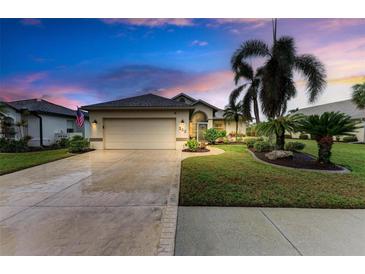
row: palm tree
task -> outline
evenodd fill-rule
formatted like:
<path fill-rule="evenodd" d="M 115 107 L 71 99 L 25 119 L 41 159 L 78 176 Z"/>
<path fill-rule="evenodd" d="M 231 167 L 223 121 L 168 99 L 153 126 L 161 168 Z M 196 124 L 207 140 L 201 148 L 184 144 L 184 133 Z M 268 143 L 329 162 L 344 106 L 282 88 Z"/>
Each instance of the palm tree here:
<path fill-rule="evenodd" d="M 237 141 L 238 127 L 238 123 L 240 119 L 244 119 L 243 109 L 242 106 L 242 102 L 237 102 L 237 100 L 241 92 L 239 88 L 232 91 L 229 98 L 229 104 L 225 107 L 223 115 L 225 119 L 234 120 L 236 124 L 236 139 Z"/>
<path fill-rule="evenodd" d="M 256 126 L 257 134 L 262 135 L 268 136 L 270 137 L 274 135 L 278 136 L 282 134 L 284 132 L 292 133 L 297 131 L 297 130 L 300 125 L 301 120 L 303 119 L 303 115 L 301 114 L 290 114 L 285 116 L 281 116 L 275 119 L 269 118 L 270 119 L 266 122 L 262 122 Z M 283 149 L 281 148 L 283 144 L 280 143 L 276 143 L 277 150 L 278 149 Z"/>
<path fill-rule="evenodd" d="M 314 137 L 317 143 L 318 147 L 318 161 L 321 163 L 330 164 L 331 150 L 334 141 L 332 136 L 345 135 L 352 135 L 357 128 L 358 130 L 357 122 L 351 119 L 352 118 L 344 113 L 338 112 L 326 112 L 321 115 L 315 115 L 305 116 L 301 121 L 299 128 L 299 130 L 307 133 Z"/>
<path fill-rule="evenodd" d="M 294 40 L 292 37 L 284 36 L 277 39 L 276 34 L 276 19 L 273 22 L 273 44 L 270 46 L 263 41 L 259 40 L 250 40 L 243 43 L 239 49 L 237 49 L 232 58 L 236 62 L 246 62 L 248 58 L 257 57 L 264 58 L 264 65 L 261 70 L 260 76 L 261 82 L 259 96 L 261 103 L 261 108 L 263 112 L 268 118 L 273 119 L 283 116 L 287 109 L 287 102 L 297 94 L 294 79 L 294 71 L 300 72 L 306 78 L 309 101 L 313 103 L 326 86 L 325 76 L 326 77 L 324 66 L 315 56 L 307 54 L 301 55 L 297 54 Z M 285 140 L 285 131 L 281 129 L 281 135 L 277 135 L 276 138 L 281 150 L 284 148 Z"/>
<path fill-rule="evenodd" d="M 260 122 L 258 102 L 258 95 L 260 83 L 260 78 L 261 68 L 255 72 L 251 65 L 244 61 L 232 58 L 231 63 L 232 69 L 235 75 L 234 79 L 236 86 L 241 78 L 247 82 L 243 84 L 237 88 L 241 92 L 248 86 L 246 93 L 242 101 L 243 107 L 243 112 L 247 120 L 252 120 L 251 111 L 251 106 L 253 103 L 254 117 L 255 115 L 256 124 Z"/>
<path fill-rule="evenodd" d="M 357 84 L 353 86 L 352 87 L 353 92 L 352 95 L 352 100 L 356 105 L 359 109 L 365 110 L 365 82 L 361 84 Z"/>

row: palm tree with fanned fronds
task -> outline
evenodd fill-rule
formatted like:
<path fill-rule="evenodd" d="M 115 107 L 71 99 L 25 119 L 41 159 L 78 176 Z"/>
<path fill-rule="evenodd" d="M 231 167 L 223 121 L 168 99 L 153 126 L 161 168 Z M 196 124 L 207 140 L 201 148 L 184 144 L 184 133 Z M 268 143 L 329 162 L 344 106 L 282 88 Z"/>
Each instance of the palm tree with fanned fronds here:
<path fill-rule="evenodd" d="M 365 82 L 361 84 L 357 84 L 353 86 L 352 87 L 353 92 L 352 95 L 352 100 L 357 107 L 362 110 L 365 110 Z"/>
<path fill-rule="evenodd" d="M 292 133 L 296 132 L 303 118 L 303 114 L 288 114 L 288 115 L 277 117 L 279 118 L 273 119 L 269 118 L 268 121 L 263 122 L 259 123 L 256 127 L 256 132 L 260 135 L 268 136 L 268 137 L 281 135 L 283 133 Z M 280 143 L 276 143 L 276 145 L 278 149 L 282 149 Z"/>
<path fill-rule="evenodd" d="M 235 121 L 236 129 L 236 139 L 237 141 L 238 129 L 238 125 L 239 121 L 244 119 L 245 117 L 243 113 L 243 111 L 242 102 L 238 100 L 240 95 L 241 90 L 237 89 L 236 89 L 231 92 L 229 99 L 229 104 L 225 107 L 223 117 L 227 120 L 233 120 Z"/>
<path fill-rule="evenodd" d="M 353 134 L 357 128 L 358 130 L 357 122 L 348 115 L 344 113 L 338 112 L 326 112 L 321 115 L 314 115 L 304 116 L 298 128 L 299 130 L 307 133 L 314 137 L 317 143 L 318 147 L 318 161 L 321 163 L 330 164 L 331 150 L 334 141 L 333 138 L 335 136 L 349 136 Z"/>
<path fill-rule="evenodd" d="M 294 73 L 299 72 L 305 79 L 307 84 L 306 88 L 310 103 L 314 102 L 324 89 L 326 85 L 326 77 L 324 65 L 314 56 L 309 54 L 298 55 L 296 50 L 294 38 L 288 36 L 284 36 L 277 39 L 276 30 L 276 19 L 273 22 L 273 44 L 269 45 L 263 41 L 259 40 L 250 40 L 243 43 L 239 49 L 233 55 L 231 63 L 247 62 L 248 59 L 256 57 L 262 58 L 264 62 L 260 75 L 261 82 L 259 96 L 263 113 L 270 119 L 275 119 L 282 116 L 286 113 L 288 101 L 294 97 L 297 93 L 294 80 Z M 283 150 L 285 142 L 285 131 L 276 138 L 277 143 Z"/>
<path fill-rule="evenodd" d="M 246 62 L 242 60 L 232 59 L 231 62 L 232 69 L 235 75 L 234 79 L 236 86 L 240 80 L 246 81 L 244 83 L 237 87 L 237 91 L 241 92 L 247 88 L 247 89 L 242 101 L 243 111 L 244 116 L 248 120 L 252 120 L 251 109 L 251 105 L 253 105 L 253 110 L 255 118 L 256 123 L 260 122 L 259 110 L 258 101 L 258 95 L 260 83 L 261 69 L 254 71 L 251 65 Z"/>

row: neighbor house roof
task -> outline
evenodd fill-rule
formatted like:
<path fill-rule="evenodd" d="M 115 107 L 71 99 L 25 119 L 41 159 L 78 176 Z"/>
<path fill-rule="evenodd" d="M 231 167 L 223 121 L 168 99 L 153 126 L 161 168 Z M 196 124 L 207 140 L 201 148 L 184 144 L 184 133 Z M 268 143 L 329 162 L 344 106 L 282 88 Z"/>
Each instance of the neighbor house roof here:
<path fill-rule="evenodd" d="M 23 100 L 6 102 L 8 105 L 18 111 L 27 110 L 27 111 L 34 112 L 42 114 L 47 114 L 65 116 L 70 116 L 74 117 L 76 115 L 76 111 L 47 101 L 42 99 L 29 99 L 27 100 Z"/>
<path fill-rule="evenodd" d="M 358 119 L 365 118 L 365 111 L 358 109 L 354 103 L 350 100 L 346 100 L 342 101 L 337 102 L 320 105 L 299 109 L 296 112 L 301 113 L 306 115 L 310 115 L 315 114 L 319 115 L 325 112 L 337 111 L 345 113 L 355 119 Z"/>
<path fill-rule="evenodd" d="M 141 109 L 145 108 L 166 109 L 164 108 L 171 109 L 193 109 L 193 107 L 185 103 L 176 101 L 168 98 L 163 97 L 150 93 L 148 94 L 131 97 L 118 100 L 105 102 L 91 105 L 84 106 L 81 108 L 86 110 L 109 109 Z"/>

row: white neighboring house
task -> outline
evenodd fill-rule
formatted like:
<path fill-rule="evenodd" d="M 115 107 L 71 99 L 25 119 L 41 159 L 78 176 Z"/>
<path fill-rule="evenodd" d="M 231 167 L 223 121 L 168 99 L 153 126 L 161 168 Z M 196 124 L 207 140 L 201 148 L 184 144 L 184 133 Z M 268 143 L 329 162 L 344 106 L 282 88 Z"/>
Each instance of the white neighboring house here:
<path fill-rule="evenodd" d="M 299 109 L 295 112 L 300 113 L 307 115 L 314 115 L 312 114 L 320 115 L 326 112 L 338 111 L 346 114 L 359 121 L 359 126 L 362 127 L 358 129 L 355 134 L 359 142 L 365 142 L 365 111 L 358 109 L 356 105 L 350 99 L 342 101 L 331 103 L 310 107 Z M 294 137 L 298 137 L 300 135 L 295 133 Z"/>
<path fill-rule="evenodd" d="M 76 116 L 76 111 L 70 109 L 59 105 L 57 105 L 42 99 L 30 99 L 28 100 L 24 100 L 7 102 L 3 102 L 4 106 L 4 110 L 0 114 L 2 116 L 12 123 L 15 131 L 14 139 L 18 139 L 25 136 L 29 136 L 32 138 L 29 142 L 29 146 L 48 146 L 54 144 L 57 139 L 63 137 L 71 137 L 74 135 L 81 135 L 89 139 L 90 125 L 87 113 L 85 113 L 85 121 L 84 125 L 81 129 L 75 124 Z M 18 127 L 17 123 L 23 121 L 25 122 L 23 126 Z M 0 131 L 0 136 L 2 135 Z"/>

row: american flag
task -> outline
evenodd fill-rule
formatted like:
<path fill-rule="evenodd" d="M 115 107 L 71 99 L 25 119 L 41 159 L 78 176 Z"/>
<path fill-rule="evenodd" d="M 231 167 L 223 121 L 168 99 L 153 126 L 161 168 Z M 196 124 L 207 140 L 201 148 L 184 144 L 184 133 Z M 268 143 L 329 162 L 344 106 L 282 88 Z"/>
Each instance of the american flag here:
<path fill-rule="evenodd" d="M 76 116 L 76 125 L 81 128 L 82 126 L 83 128 L 84 120 L 84 115 L 82 111 L 78 108 L 77 107 Z"/>

